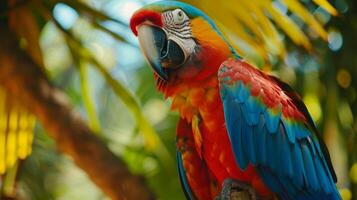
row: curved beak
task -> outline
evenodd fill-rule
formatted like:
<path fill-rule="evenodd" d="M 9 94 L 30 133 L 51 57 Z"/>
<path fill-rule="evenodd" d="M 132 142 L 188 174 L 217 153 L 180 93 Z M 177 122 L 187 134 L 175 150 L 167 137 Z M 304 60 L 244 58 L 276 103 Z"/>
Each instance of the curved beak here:
<path fill-rule="evenodd" d="M 156 74 L 163 80 L 167 81 L 169 77 L 168 73 L 169 69 L 175 69 L 181 66 L 185 61 L 185 56 L 184 52 L 178 44 L 172 40 L 168 40 L 167 36 L 164 30 L 159 27 L 152 25 L 143 24 L 138 27 L 138 37 L 141 48 L 146 58 Z"/>

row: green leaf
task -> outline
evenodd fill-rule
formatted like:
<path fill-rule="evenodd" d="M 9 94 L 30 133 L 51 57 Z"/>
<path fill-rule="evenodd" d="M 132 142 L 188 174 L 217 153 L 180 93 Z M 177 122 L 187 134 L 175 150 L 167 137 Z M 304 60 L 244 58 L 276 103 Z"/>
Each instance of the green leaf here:
<path fill-rule="evenodd" d="M 60 2 L 66 4 L 71 7 L 78 11 L 78 12 L 82 14 L 82 16 L 88 16 L 93 20 L 108 21 L 112 21 L 125 26 L 129 26 L 128 25 L 121 21 L 117 19 L 111 17 L 102 12 L 95 9 L 86 4 L 79 1 L 67 0 L 58 0 L 53 2 L 59 3 Z"/>
<path fill-rule="evenodd" d="M 108 84 L 113 90 L 116 95 L 121 99 L 124 104 L 132 114 L 137 124 L 140 131 L 144 138 L 145 144 L 145 148 L 149 151 L 153 153 L 161 160 L 165 161 L 164 165 L 169 169 L 174 168 L 174 161 L 171 157 L 169 152 L 161 140 L 158 134 L 150 123 L 146 119 L 141 111 L 141 107 L 134 97 L 126 87 L 120 82 L 112 77 L 105 67 L 100 63 L 90 51 L 81 44 L 81 42 L 74 37 L 71 32 L 62 27 L 50 13 L 46 13 L 51 16 L 51 18 L 59 29 L 64 33 L 64 35 L 68 41 L 69 48 L 76 48 L 71 51 L 78 53 L 80 57 L 93 65 L 102 75 Z"/>
<path fill-rule="evenodd" d="M 101 127 L 100 129 L 100 124 L 96 111 L 95 107 L 89 87 L 87 76 L 87 65 L 83 61 L 79 61 L 78 66 L 79 66 L 80 82 L 82 95 L 83 103 L 87 113 L 90 127 L 95 133 L 100 133 Z"/>

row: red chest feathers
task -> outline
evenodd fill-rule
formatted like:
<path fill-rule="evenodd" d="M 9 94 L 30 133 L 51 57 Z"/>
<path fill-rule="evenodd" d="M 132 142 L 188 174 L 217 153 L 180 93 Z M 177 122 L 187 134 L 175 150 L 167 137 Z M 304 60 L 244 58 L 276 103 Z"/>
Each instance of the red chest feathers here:
<path fill-rule="evenodd" d="M 213 77 L 205 82 L 201 82 L 200 86 L 195 87 L 189 86 L 183 86 L 175 91 L 177 95 L 173 95 L 172 110 L 178 110 L 182 119 L 185 120 L 189 127 L 192 137 L 188 137 L 187 142 L 191 143 L 194 146 L 197 158 L 196 157 L 194 164 L 199 159 L 202 163 L 197 166 L 192 166 L 192 160 L 188 160 L 185 168 L 206 167 L 208 179 L 212 184 L 210 193 L 214 196 L 218 192 L 223 181 L 227 178 L 233 178 L 258 186 L 257 189 L 262 188 L 260 193 L 265 196 L 268 192 L 262 184 L 262 182 L 251 165 L 244 171 L 240 170 L 234 159 L 224 120 L 223 106 L 220 97 L 217 80 Z M 187 176 L 191 176 L 189 171 Z"/>

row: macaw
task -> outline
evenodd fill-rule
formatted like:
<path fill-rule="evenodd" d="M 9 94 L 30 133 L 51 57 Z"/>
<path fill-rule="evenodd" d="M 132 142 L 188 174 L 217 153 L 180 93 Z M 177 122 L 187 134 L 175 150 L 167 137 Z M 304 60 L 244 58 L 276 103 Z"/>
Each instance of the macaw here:
<path fill-rule="evenodd" d="M 172 98 L 172 109 L 179 111 L 180 117 L 177 127 L 177 159 L 179 175 L 187 199 L 228 199 L 233 187 L 250 190 L 253 197 L 260 199 L 281 199 L 286 200 L 301 199 L 341 199 L 335 184 L 337 180 L 328 151 L 311 118 L 306 107 L 296 92 L 284 82 L 255 68 L 243 60 L 227 41 L 210 18 L 197 8 L 181 2 L 171 1 L 160 1 L 143 7 L 134 13 L 130 21 L 132 32 L 137 36 L 144 55 L 153 70 L 158 90 L 163 93 L 165 98 Z"/>

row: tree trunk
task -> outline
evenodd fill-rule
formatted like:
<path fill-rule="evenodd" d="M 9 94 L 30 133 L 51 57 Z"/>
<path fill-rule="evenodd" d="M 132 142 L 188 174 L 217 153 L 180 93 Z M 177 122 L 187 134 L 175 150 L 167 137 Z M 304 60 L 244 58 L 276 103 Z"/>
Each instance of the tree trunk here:
<path fill-rule="evenodd" d="M 65 95 L 54 87 L 48 80 L 44 73 L 19 46 L 17 40 L 13 34 L 4 23 L 0 23 L 0 84 L 6 89 L 9 94 L 18 99 L 27 107 L 29 111 L 35 114 L 48 133 L 55 141 L 58 147 L 62 152 L 71 156 L 76 164 L 85 171 L 92 180 L 96 184 L 112 199 L 154 199 L 154 195 L 146 185 L 143 178 L 131 174 L 124 162 L 113 154 L 104 143 L 95 136 L 76 112 L 71 107 L 66 99 Z"/>

